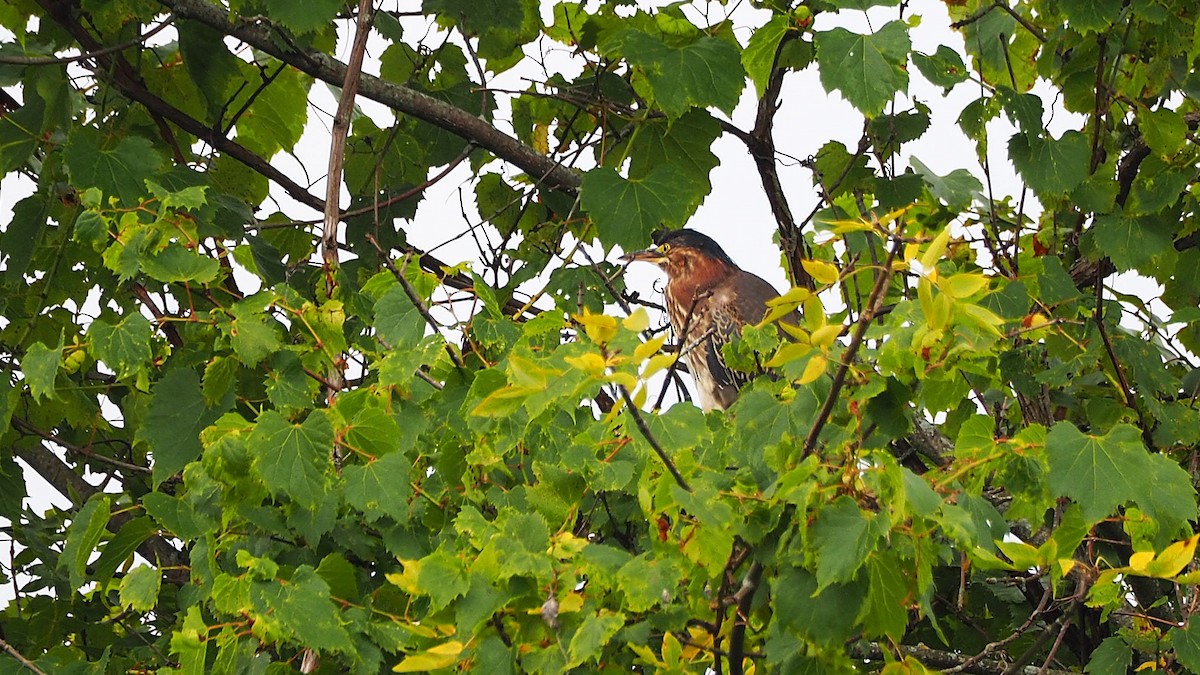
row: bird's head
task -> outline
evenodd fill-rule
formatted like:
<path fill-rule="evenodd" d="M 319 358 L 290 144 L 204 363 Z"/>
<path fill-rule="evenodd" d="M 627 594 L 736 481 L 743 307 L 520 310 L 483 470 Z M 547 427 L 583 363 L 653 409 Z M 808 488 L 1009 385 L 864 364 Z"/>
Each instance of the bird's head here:
<path fill-rule="evenodd" d="M 622 257 L 622 260 L 629 262 L 641 261 L 654 263 L 664 270 L 670 279 L 690 280 L 701 281 L 691 278 L 700 275 L 706 276 L 727 274 L 738 269 L 733 261 L 713 239 L 699 232 L 688 229 L 677 229 L 656 234 L 654 240 L 656 245 L 652 248 L 632 252 Z"/>

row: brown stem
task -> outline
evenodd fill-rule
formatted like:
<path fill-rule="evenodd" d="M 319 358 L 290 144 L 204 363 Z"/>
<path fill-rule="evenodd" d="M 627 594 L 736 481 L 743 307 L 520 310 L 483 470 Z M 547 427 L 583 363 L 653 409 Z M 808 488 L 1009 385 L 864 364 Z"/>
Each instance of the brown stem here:
<path fill-rule="evenodd" d="M 649 428 L 640 411 L 634 404 L 626 387 L 620 386 L 621 395 L 629 412 L 634 418 L 638 430 L 651 446 L 679 486 L 690 494 L 692 490 L 675 465 L 673 461 L 657 440 Z"/>
<path fill-rule="evenodd" d="M 823 427 L 827 423 L 845 380 L 848 371 L 863 340 L 866 330 L 882 308 L 885 292 L 892 274 L 892 262 L 902 249 L 903 241 L 897 238 L 885 261 L 863 311 L 860 315 L 850 342 L 835 375 L 831 389 L 804 443 L 801 459 L 806 458 L 814 451 L 817 439 Z"/>
<path fill-rule="evenodd" d="M 572 194 L 580 187 L 580 175 L 495 128 L 484 119 L 443 101 L 417 91 L 363 73 L 358 92 L 367 98 L 451 132 L 468 141 L 472 141 L 525 171 L 536 181 L 558 190 Z M 291 65 L 323 81 L 340 86 L 345 80 L 347 65 L 323 53 L 281 44 L 275 28 L 261 18 L 235 20 L 220 6 L 205 0 L 159 0 L 182 18 L 195 20 L 242 41 Z"/>

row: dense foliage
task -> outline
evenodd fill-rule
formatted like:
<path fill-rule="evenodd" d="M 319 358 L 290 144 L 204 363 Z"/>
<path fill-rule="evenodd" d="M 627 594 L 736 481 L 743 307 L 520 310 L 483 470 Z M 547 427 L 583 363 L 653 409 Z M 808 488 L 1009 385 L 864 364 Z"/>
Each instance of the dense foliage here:
<path fill-rule="evenodd" d="M 356 9 L 336 0 L 16 0 L 0 5 L 0 168 L 5 192 L 33 184 L 0 228 L 0 512 L 10 552 L 0 564 L 2 672 L 506 672 L 913 672 L 1200 671 L 1196 480 L 1200 469 L 1200 243 L 1196 182 L 1200 164 L 1200 12 L 1194 0 L 962 0 L 947 3 L 956 39 L 928 53 L 913 51 L 908 3 L 868 0 L 649 3 L 425 0 L 417 13 L 363 0 Z M 654 228 L 683 226 L 709 193 L 718 136 L 741 140 L 774 215 L 782 261 L 794 284 L 773 314 L 802 308 L 803 326 L 760 325 L 726 350 L 730 363 L 771 367 L 724 413 L 665 403 L 659 389 L 685 381 L 649 289 L 626 290 L 614 252 L 647 246 Z M 780 179 L 775 141 L 782 84 L 805 70 L 862 114 L 859 145 L 830 142 L 808 161 L 812 185 Z M 470 168 L 481 258 L 443 261 L 409 244 L 412 233 L 456 227 L 417 216 L 422 197 L 451 167 Z M 973 145 L 946 176 L 902 150 L 930 128 L 930 104 L 907 96 L 915 79 L 972 96 L 956 123 Z M 327 167 L 281 171 L 311 121 L 329 125 L 330 190 L 310 189 Z M 41 475 L 71 506 L 38 513 L 27 507 L 25 473 Z M 1012 162 L 1023 188 L 999 195 L 990 181 L 995 161 Z M 746 94 L 761 102 L 748 129 L 726 117 Z M 340 100 L 332 120 L 308 101 L 328 84 Z M 1129 295 L 1113 282 L 1124 271 L 1151 291 Z M 395 116 L 356 114 L 354 101 L 382 103 Z M 821 208 L 803 220 L 792 205 L 815 194 Z M 358 76 L 368 42 L 380 74 Z M 521 91 L 491 85 L 513 71 L 524 77 Z"/>

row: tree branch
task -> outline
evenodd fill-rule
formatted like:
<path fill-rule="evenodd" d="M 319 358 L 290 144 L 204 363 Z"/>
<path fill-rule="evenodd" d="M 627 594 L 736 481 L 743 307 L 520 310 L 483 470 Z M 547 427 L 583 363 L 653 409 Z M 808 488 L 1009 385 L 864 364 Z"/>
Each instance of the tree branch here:
<path fill-rule="evenodd" d="M 443 101 L 409 88 L 389 82 L 368 74 L 362 74 L 359 92 L 365 97 L 449 131 L 490 151 L 500 158 L 522 169 L 536 182 L 557 190 L 572 194 L 579 188 L 580 175 L 494 127 L 485 120 Z M 322 81 L 339 86 L 345 81 L 347 65 L 322 53 L 309 50 L 299 51 L 280 44 L 275 35 L 275 27 L 260 18 L 234 20 L 222 7 L 203 0 L 159 0 L 180 17 L 201 22 L 220 32 L 234 37 L 303 71 Z"/>

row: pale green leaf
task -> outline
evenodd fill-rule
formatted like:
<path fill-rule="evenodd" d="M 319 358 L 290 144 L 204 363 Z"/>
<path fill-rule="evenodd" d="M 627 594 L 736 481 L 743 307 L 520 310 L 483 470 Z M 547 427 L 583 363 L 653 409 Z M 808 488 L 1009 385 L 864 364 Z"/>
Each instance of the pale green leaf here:
<path fill-rule="evenodd" d="M 90 341 L 90 351 L 95 358 L 101 361 L 113 371 L 120 380 L 132 377 L 148 366 L 151 356 L 151 339 L 153 330 L 148 320 L 141 313 L 134 311 L 114 325 L 100 319 L 93 321 L 88 330 L 87 337 Z"/>
<path fill-rule="evenodd" d="M 145 565 L 138 565 L 128 572 L 121 582 L 119 594 L 121 605 L 136 611 L 144 612 L 153 609 L 157 603 L 162 578 L 162 574 L 158 569 Z"/>

